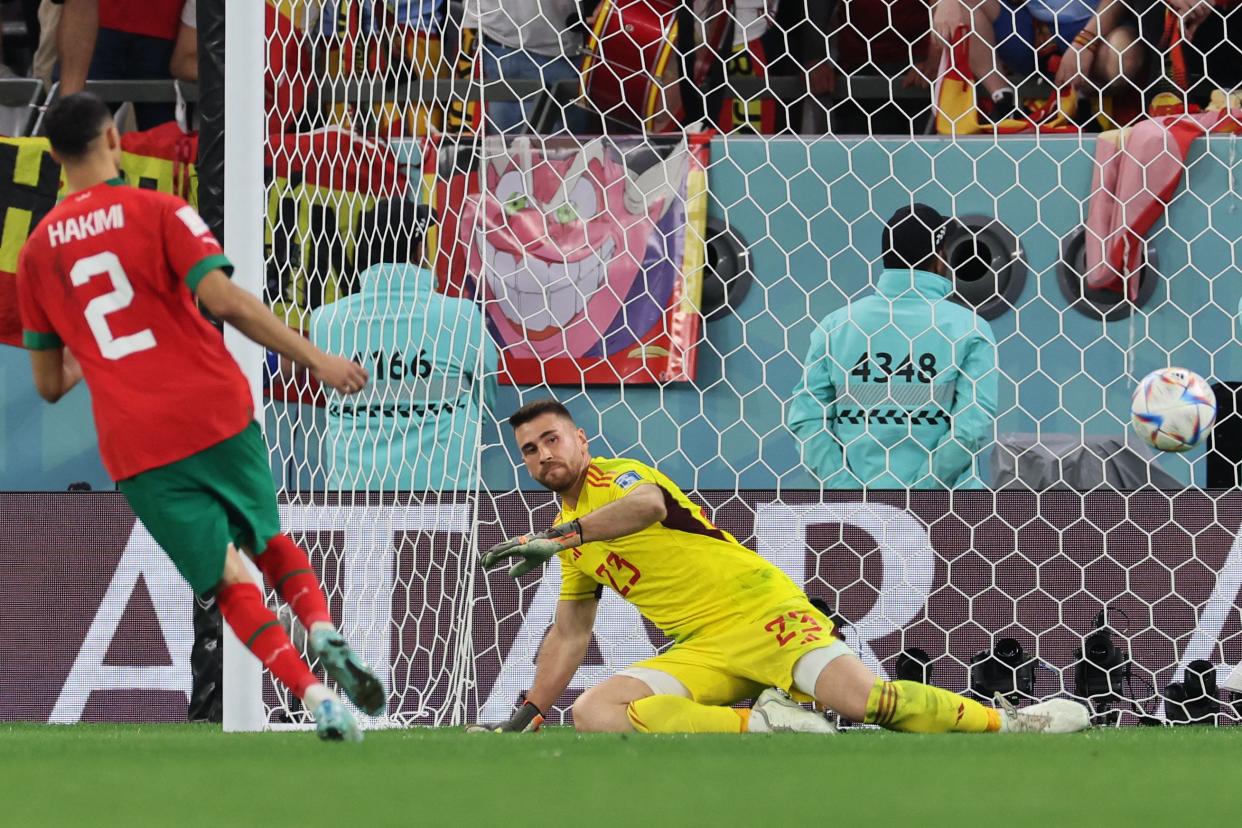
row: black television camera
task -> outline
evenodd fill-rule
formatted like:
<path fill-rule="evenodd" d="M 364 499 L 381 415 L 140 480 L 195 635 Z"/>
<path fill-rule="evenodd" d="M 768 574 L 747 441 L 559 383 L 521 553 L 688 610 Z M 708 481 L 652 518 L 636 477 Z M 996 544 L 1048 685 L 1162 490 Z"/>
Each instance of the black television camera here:
<path fill-rule="evenodd" d="M 927 652 L 921 648 L 912 647 L 904 650 L 898 654 L 895 666 L 895 673 L 898 680 L 911 681 L 926 684 L 931 684 L 931 660 Z"/>
<path fill-rule="evenodd" d="M 1215 667 L 1208 660 L 1196 660 L 1188 663 L 1182 682 L 1172 682 L 1167 686 L 1164 696 L 1164 707 L 1167 720 L 1174 723 L 1190 723 L 1216 724 L 1220 709 Z"/>
<path fill-rule="evenodd" d="M 981 651 L 970 659 L 970 692 L 983 702 L 991 702 L 998 691 L 1014 705 L 1024 699 L 1035 699 L 1035 668 L 1038 660 L 1025 653 L 1020 643 L 1014 638 L 1003 638 L 996 641 L 992 650 Z"/>
<path fill-rule="evenodd" d="M 1093 713 L 1093 720 L 1097 723 L 1110 723 L 1120 715 L 1120 710 L 1113 710 L 1114 706 L 1123 699 L 1122 684 L 1131 680 L 1131 661 L 1127 651 L 1117 646 L 1113 640 L 1113 630 L 1107 625 L 1105 609 L 1101 609 L 1095 620 L 1095 629 L 1084 640 L 1083 646 L 1074 650 L 1075 661 L 1075 694 L 1086 700 Z"/>

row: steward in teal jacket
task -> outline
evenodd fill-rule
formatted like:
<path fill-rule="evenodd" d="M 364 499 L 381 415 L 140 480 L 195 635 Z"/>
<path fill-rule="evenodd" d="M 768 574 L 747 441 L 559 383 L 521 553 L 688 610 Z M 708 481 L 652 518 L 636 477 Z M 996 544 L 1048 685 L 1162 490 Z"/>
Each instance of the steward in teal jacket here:
<path fill-rule="evenodd" d="M 379 258 L 361 274 L 359 291 L 312 311 L 309 338 L 324 351 L 353 358 L 371 373 L 371 383 L 359 394 L 348 398 L 329 392 L 322 453 L 329 489 L 351 491 L 472 490 L 478 486 L 478 456 L 484 412 L 495 402 L 498 353 L 479 308 L 472 300 L 448 297 L 436 292 L 436 273 L 418 266 L 426 223 L 408 202 L 398 199 L 377 204 L 372 226 L 365 226 L 358 238 L 358 258 L 363 264 Z"/>
<path fill-rule="evenodd" d="M 812 333 L 802 379 L 795 388 L 786 422 L 801 443 L 803 462 L 819 477 L 827 489 L 982 488 L 977 460 L 993 440 L 998 388 L 995 339 L 988 323 L 969 309 L 949 301 L 952 281 L 935 273 L 916 269 L 886 269 L 879 278 L 876 292 L 829 314 Z M 937 251 L 943 237 L 935 238 Z"/>

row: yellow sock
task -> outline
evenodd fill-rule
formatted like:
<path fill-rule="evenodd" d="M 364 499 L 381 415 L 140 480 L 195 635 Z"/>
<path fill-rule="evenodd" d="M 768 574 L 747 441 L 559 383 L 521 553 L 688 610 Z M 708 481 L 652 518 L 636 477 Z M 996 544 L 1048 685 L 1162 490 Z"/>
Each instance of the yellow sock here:
<path fill-rule="evenodd" d="M 869 695 L 865 722 L 893 730 L 920 733 L 967 732 L 996 732 L 1000 727 L 999 711 L 943 689 L 915 682 L 877 680 Z"/>
<path fill-rule="evenodd" d="M 679 696 L 669 695 L 655 695 L 632 702 L 627 707 L 627 716 L 634 729 L 640 733 L 738 733 L 747 731 L 750 711 L 724 707 L 704 705 Z"/>

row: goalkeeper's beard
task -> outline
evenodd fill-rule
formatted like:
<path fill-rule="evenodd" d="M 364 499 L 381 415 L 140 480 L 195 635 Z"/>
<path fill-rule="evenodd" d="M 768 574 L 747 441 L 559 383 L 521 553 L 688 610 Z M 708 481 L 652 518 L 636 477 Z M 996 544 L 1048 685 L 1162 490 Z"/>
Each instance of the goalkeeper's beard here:
<path fill-rule="evenodd" d="M 574 471 L 566 464 L 558 461 L 558 464 L 550 467 L 541 469 L 540 475 L 536 477 L 536 481 L 553 493 L 561 495 L 574 489 L 583 474 L 582 470 Z"/>

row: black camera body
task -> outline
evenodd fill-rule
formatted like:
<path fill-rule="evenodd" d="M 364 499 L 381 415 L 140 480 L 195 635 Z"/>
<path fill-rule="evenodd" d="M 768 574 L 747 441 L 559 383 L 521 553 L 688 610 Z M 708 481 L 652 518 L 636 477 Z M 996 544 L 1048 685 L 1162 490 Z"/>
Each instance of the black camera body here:
<path fill-rule="evenodd" d="M 1196 660 L 1187 665 L 1182 682 L 1172 682 L 1167 686 L 1164 696 L 1164 707 L 1167 720 L 1174 723 L 1192 724 L 1196 723 L 1215 724 L 1220 713 L 1215 667 L 1208 660 Z"/>
<path fill-rule="evenodd" d="M 1127 651 L 1117 646 L 1113 640 L 1113 631 L 1107 626 L 1105 612 L 1101 610 L 1095 621 L 1095 630 L 1084 639 L 1084 645 L 1074 650 L 1075 660 L 1075 694 L 1087 701 L 1095 717 L 1105 717 L 1122 697 L 1122 685 L 1131 679 L 1132 662 Z"/>
<path fill-rule="evenodd" d="M 925 650 L 917 647 L 912 647 L 904 650 L 898 654 L 895 667 L 896 679 L 926 684 L 931 684 L 931 659 Z"/>
<path fill-rule="evenodd" d="M 1000 693 L 1012 703 L 1017 704 L 1024 698 L 1035 699 L 1035 669 L 1037 662 L 1035 658 L 1025 653 L 1020 643 L 1014 638 L 1003 638 L 996 641 L 992 649 L 978 652 L 970 661 L 970 692 L 984 702 L 991 702 L 995 693 Z"/>

